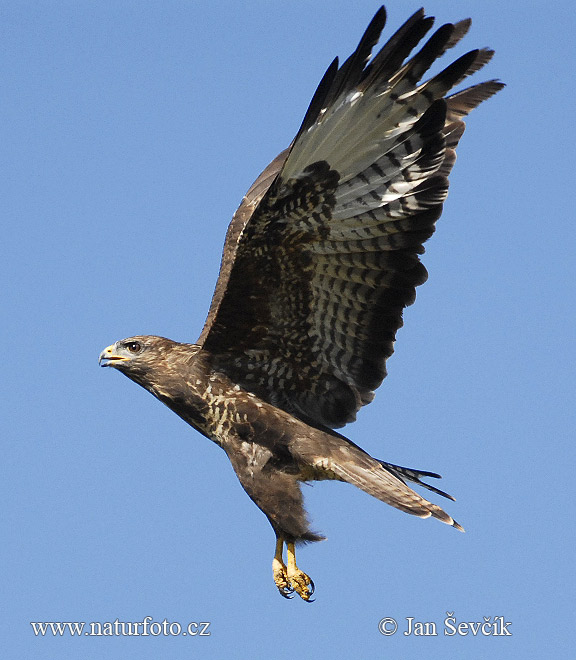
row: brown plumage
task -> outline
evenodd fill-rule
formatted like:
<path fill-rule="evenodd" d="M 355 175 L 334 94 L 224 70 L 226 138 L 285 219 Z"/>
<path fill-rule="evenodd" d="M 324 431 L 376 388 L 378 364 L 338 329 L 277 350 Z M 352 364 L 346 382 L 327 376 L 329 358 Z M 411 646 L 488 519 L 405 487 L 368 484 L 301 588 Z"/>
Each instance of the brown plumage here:
<path fill-rule="evenodd" d="M 380 8 L 355 51 L 340 68 L 335 59 L 318 87 L 301 127 L 291 146 L 277 157 L 251 186 L 228 229 L 218 281 L 208 317 L 197 344 L 181 344 L 159 337 L 131 337 L 104 349 L 101 359 L 150 391 L 184 420 L 224 449 L 247 493 L 267 516 L 278 537 L 273 575 L 282 596 L 295 591 L 308 601 L 314 586 L 295 564 L 294 543 L 322 539 L 310 530 L 300 491 L 301 481 L 333 479 L 349 482 L 384 502 L 413 515 L 435 518 L 461 528 L 448 514 L 413 491 L 405 482 L 412 481 L 442 495 L 447 495 L 419 479 L 439 476 L 378 461 L 334 430 L 353 420 L 360 407 L 370 402 L 383 379 L 404 308 L 415 300 L 415 289 L 428 275 L 419 258 L 441 212 L 457 145 L 464 129 L 463 116 L 503 86 L 497 80 L 482 83 L 450 96 L 445 95 L 465 77 L 481 68 L 493 55 L 488 49 L 470 51 L 423 84 L 420 80 L 435 60 L 464 36 L 471 21 L 441 26 L 414 57 L 406 59 L 434 22 L 417 11 L 370 60 L 372 50 L 385 23 L 385 11 Z M 282 559 L 283 543 L 287 543 L 287 564 Z"/>

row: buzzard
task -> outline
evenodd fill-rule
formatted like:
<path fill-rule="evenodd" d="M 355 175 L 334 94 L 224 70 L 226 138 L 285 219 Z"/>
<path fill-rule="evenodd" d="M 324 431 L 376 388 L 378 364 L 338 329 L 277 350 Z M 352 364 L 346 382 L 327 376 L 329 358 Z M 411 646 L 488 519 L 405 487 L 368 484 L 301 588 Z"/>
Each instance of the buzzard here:
<path fill-rule="evenodd" d="M 314 590 L 313 581 L 296 565 L 295 544 L 323 539 L 310 529 L 299 483 L 327 479 L 348 482 L 393 507 L 422 518 L 432 517 L 462 530 L 449 514 L 411 489 L 407 481 L 454 499 L 420 479 L 440 475 L 395 465 L 376 459 L 334 430 L 354 420 L 358 409 L 371 402 L 384 377 L 404 308 L 415 301 L 415 288 L 426 280 L 427 272 L 419 259 L 439 217 L 448 191 L 448 175 L 455 161 L 455 149 L 464 131 L 464 116 L 504 86 L 494 79 L 448 95 L 451 89 L 490 60 L 494 51 L 485 48 L 469 51 L 423 83 L 422 78 L 438 57 L 457 44 L 469 29 L 470 19 L 439 27 L 412 58 L 410 54 L 435 22 L 420 10 L 410 17 L 372 58 L 372 51 L 384 26 L 386 13 L 382 6 L 371 21 L 355 51 L 341 66 L 335 58 L 320 82 L 300 128 L 290 146 L 272 161 L 247 192 L 227 231 L 218 281 L 205 325 L 196 344 L 180 343 L 158 336 L 135 336 L 116 342 L 100 354 L 100 365 L 113 367 L 149 391 L 195 429 L 224 449 L 245 491 L 268 518 L 277 537 L 272 576 L 281 595 L 289 598 L 295 593 L 308 602 Z"/>

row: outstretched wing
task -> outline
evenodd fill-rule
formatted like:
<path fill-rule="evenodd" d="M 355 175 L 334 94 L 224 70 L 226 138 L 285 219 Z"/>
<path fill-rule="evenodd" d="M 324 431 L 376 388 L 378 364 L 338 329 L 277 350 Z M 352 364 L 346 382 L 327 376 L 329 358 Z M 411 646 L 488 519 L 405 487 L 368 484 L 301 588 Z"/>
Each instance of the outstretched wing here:
<path fill-rule="evenodd" d="M 212 326 L 214 319 L 227 288 L 238 245 L 239 239 L 245 226 L 248 222 L 260 202 L 279 173 L 288 155 L 289 148 L 279 154 L 265 169 L 254 182 L 244 197 L 239 207 L 235 213 L 227 231 L 218 278 L 207 318 L 202 332 L 197 343 L 202 346 Z"/>
<path fill-rule="evenodd" d="M 447 97 L 446 93 L 468 75 L 480 69 L 494 54 L 486 49 L 470 51 L 425 83 L 419 82 L 436 58 L 455 45 L 468 30 L 470 20 L 440 27 L 413 58 L 405 60 L 433 23 L 421 10 L 411 17 L 370 62 L 370 55 L 386 20 L 383 7 L 374 17 L 354 54 L 339 68 L 335 60 L 317 90 L 301 128 L 290 149 L 279 156 L 257 180 L 233 219 L 226 241 L 220 277 L 200 343 L 212 356 L 213 368 L 226 372 L 235 382 L 269 402 L 312 423 L 335 428 L 353 420 L 358 409 L 370 401 L 385 375 L 385 361 L 392 353 L 396 331 L 402 324 L 402 310 L 415 300 L 415 288 L 428 276 L 418 257 L 432 233 L 448 191 L 448 175 L 455 160 L 455 148 L 464 130 L 463 116 L 503 86 L 492 80 Z"/>

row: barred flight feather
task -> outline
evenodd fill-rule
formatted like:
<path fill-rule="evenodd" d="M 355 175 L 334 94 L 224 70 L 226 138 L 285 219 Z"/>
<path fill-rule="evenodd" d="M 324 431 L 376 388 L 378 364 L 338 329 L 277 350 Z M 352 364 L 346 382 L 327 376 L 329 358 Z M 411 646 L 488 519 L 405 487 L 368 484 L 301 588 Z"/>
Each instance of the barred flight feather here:
<path fill-rule="evenodd" d="M 491 80 L 445 96 L 455 85 L 484 66 L 492 56 L 491 49 L 470 50 L 428 80 L 420 81 L 436 60 L 468 33 L 469 19 L 440 27 L 410 59 L 406 59 L 434 22 L 418 10 L 370 60 L 371 51 L 385 22 L 384 10 L 376 14 L 354 53 L 339 68 L 336 60 L 326 71 L 292 146 L 274 161 L 251 188 L 231 224 L 223 256 L 221 273 L 207 322 L 198 342 L 212 354 L 213 365 L 241 385 L 290 413 L 333 429 L 353 420 L 359 407 L 369 402 L 386 373 L 385 360 L 392 354 L 396 331 L 402 324 L 402 310 L 415 300 L 415 288 L 426 280 L 427 272 L 419 260 L 448 194 L 448 178 L 456 157 L 454 150 L 464 130 L 463 116 L 503 86 Z"/>

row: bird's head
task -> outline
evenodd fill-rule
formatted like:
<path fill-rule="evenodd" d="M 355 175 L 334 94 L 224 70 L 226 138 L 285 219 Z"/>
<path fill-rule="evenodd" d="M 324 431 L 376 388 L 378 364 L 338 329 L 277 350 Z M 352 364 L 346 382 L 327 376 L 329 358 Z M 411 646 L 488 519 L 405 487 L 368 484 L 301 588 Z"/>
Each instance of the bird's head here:
<path fill-rule="evenodd" d="M 104 366 L 116 368 L 130 378 L 142 384 L 150 378 L 154 378 L 158 368 L 166 363 L 167 356 L 173 352 L 175 348 L 182 345 L 165 338 L 156 336 L 134 336 L 116 342 L 103 350 L 99 357 L 100 366 Z"/>

